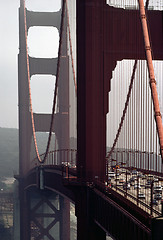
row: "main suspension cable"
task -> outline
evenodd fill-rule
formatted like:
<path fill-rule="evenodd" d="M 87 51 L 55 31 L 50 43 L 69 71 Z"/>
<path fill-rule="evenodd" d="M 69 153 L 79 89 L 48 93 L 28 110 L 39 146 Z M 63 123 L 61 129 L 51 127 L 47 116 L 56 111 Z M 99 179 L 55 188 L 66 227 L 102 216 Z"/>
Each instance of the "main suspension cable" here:
<path fill-rule="evenodd" d="M 30 78 L 29 58 L 28 52 L 27 37 L 27 26 L 26 13 L 25 0 L 24 1 L 24 18 L 25 30 L 26 52 L 27 68 L 27 72 L 29 91 L 29 101 L 31 116 L 32 127 L 34 143 L 35 147 L 36 155 L 40 163 L 44 163 L 47 157 L 48 152 L 49 150 L 51 139 L 53 125 L 54 119 L 54 114 L 56 103 L 57 91 L 59 76 L 60 63 L 61 53 L 62 38 L 64 17 L 65 7 L 65 0 L 63 2 L 62 13 L 61 18 L 60 37 L 59 47 L 58 54 L 57 72 L 56 75 L 55 90 L 54 95 L 52 112 L 50 128 L 49 133 L 48 141 L 45 154 L 43 160 L 40 157 L 37 144 L 35 128 L 33 112 L 32 103 L 31 91 Z"/>

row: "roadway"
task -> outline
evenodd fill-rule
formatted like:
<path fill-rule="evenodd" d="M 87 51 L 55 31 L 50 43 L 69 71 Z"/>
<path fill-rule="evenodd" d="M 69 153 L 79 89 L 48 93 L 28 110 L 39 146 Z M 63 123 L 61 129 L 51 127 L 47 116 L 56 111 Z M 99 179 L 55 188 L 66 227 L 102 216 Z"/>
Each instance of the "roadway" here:
<path fill-rule="evenodd" d="M 115 176 L 109 172 L 111 177 L 108 177 L 109 181 L 108 182 L 108 187 L 112 187 L 111 188 L 127 198 L 131 201 L 150 214 L 155 217 L 161 214 L 162 208 L 161 202 L 162 198 L 162 191 L 158 189 L 159 196 L 153 192 L 152 183 L 153 180 L 153 187 L 157 186 L 161 186 L 162 189 L 162 181 L 161 181 L 157 178 L 153 176 L 146 175 L 136 171 L 131 172 L 127 170 L 123 169 L 120 169 L 115 171 Z M 153 203 L 152 210 L 151 209 L 151 199 Z"/>

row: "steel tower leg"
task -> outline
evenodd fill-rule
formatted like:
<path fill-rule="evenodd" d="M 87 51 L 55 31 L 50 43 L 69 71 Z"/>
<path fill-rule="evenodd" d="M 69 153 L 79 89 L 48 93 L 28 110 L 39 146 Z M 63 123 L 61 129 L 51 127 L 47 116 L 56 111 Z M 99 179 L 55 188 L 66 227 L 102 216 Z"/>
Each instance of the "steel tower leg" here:
<path fill-rule="evenodd" d="M 78 80 L 77 84 L 78 88 L 77 89 L 77 113 L 78 123 L 77 128 L 78 136 L 77 140 L 78 150 L 78 155 L 77 172 L 79 178 L 84 178 L 88 181 L 93 181 L 97 176 L 100 181 L 105 181 L 105 165 L 106 143 L 106 109 L 104 105 L 104 97 L 105 99 L 104 88 L 103 63 L 104 62 L 103 47 L 103 14 L 104 0 L 85 0 L 81 1 L 77 1 L 77 64 L 78 62 L 77 71 Z"/>
<path fill-rule="evenodd" d="M 70 201 L 68 199 L 61 197 L 60 196 L 61 211 L 60 228 L 60 240 L 70 240 Z"/>
<path fill-rule="evenodd" d="M 28 200 L 30 207 L 29 205 L 30 224 L 29 226 L 30 236 L 32 238 L 40 239 L 44 238 L 58 240 L 70 240 L 70 205 L 69 201 L 56 193 L 51 191 L 45 190 L 41 190 L 33 189 L 28 192 Z"/>
<path fill-rule="evenodd" d="M 13 234 L 14 234 L 13 240 L 20 240 L 20 207 L 19 192 L 19 186 L 17 180 L 14 184 L 14 202 L 13 217 L 13 226 L 14 230 Z"/>
<path fill-rule="evenodd" d="M 77 199 L 75 207 L 77 219 L 77 240 L 84 240 L 82 239 L 89 240 L 106 240 L 106 233 L 94 222 L 93 215 L 91 208 L 91 203 L 89 200 L 89 195 L 88 188 L 86 187 L 81 187 L 80 191 L 78 191 L 77 195 Z"/>
<path fill-rule="evenodd" d="M 25 240 L 30 240 L 30 233 L 29 228 L 30 230 L 29 212 L 29 200 L 28 202 L 26 191 L 24 191 L 24 188 L 23 179 L 19 179 L 19 191 L 20 207 L 20 239 Z"/>

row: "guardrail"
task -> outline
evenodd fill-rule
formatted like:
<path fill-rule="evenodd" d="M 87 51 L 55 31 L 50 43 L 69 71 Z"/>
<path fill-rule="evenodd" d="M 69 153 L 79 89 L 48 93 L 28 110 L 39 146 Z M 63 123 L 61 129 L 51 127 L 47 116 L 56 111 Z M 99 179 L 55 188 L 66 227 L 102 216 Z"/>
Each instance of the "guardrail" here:
<path fill-rule="evenodd" d="M 47 155 L 46 161 L 43 163 L 41 165 L 37 158 L 33 159 L 33 161 L 31 163 L 31 168 L 33 168 L 37 166 L 44 165 L 63 165 L 68 166 L 72 168 L 75 168 L 76 166 L 77 154 L 77 150 L 75 149 L 62 149 L 58 150 L 50 151 Z M 42 159 L 43 159 L 45 154 L 41 154 L 40 157 Z"/>
<path fill-rule="evenodd" d="M 108 182 L 102 183 L 96 182 L 96 185 L 98 185 L 102 188 L 104 192 L 107 192 L 109 188 L 122 195 L 127 199 L 131 201 L 140 208 L 147 212 L 151 217 L 161 216 L 162 212 L 161 200 L 157 201 L 159 202 L 159 206 L 154 205 L 153 199 L 154 193 L 153 195 L 154 179 L 151 182 L 151 184 L 146 191 L 145 187 L 146 189 L 145 183 L 146 179 L 142 182 L 139 177 L 136 177 L 135 184 L 139 185 L 140 184 L 144 184 L 142 188 L 145 195 L 145 199 L 139 198 L 139 196 L 140 190 L 133 187 L 132 186 L 132 190 L 124 189 L 123 188 L 123 184 L 118 183 L 117 173 L 117 169 L 113 172 L 115 172 L 115 176 L 116 177 L 112 178 L 111 182 L 107 181 Z M 32 162 L 31 167 L 32 168 L 33 168 L 37 166 L 45 166 L 43 165 L 50 166 L 62 166 L 62 175 L 63 179 L 67 180 L 68 185 L 69 184 L 82 184 L 89 184 L 88 182 L 84 182 L 84 179 L 78 179 L 76 175 L 77 150 L 75 149 L 62 149 L 58 150 L 52 151 L 48 153 L 46 161 L 42 164 L 40 164 L 36 157 Z M 126 185 L 129 181 L 129 176 L 133 176 L 132 175 L 133 170 L 125 169 L 121 168 L 122 172 L 121 179 L 122 177 Z M 159 178 L 157 184 L 158 185 L 159 185 L 162 178 Z M 44 158 L 44 154 L 42 154 L 40 158 Z M 91 182 L 91 186 L 95 184 Z M 147 177 L 150 175 L 146 175 Z"/>

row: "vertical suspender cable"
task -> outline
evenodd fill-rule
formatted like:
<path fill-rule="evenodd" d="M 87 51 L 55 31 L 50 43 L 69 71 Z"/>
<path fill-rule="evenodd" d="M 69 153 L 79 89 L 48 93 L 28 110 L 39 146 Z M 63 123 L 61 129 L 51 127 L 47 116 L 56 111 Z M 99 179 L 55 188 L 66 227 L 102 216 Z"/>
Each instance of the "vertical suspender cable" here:
<path fill-rule="evenodd" d="M 138 97 L 137 112 L 137 142 L 138 150 L 140 154 L 139 155 L 139 169 L 140 167 L 141 153 L 140 145 L 140 141 L 139 134 L 140 136 L 140 131 L 139 126 L 140 128 L 140 121 L 139 123 L 140 117 L 140 76 L 139 67 L 137 72 L 138 74 L 137 78 L 139 79 L 138 84 L 137 91 Z"/>
<path fill-rule="evenodd" d="M 133 163 L 133 91 L 132 89 L 131 96 L 131 111 L 130 109 L 131 113 L 131 124 L 130 128 L 132 129 L 130 129 L 131 133 L 131 163 L 135 168 L 135 159 Z"/>
<path fill-rule="evenodd" d="M 156 86 L 156 81 L 155 79 L 153 66 L 152 59 L 151 49 L 148 31 L 146 16 L 145 11 L 144 4 L 143 0 L 138 0 L 140 12 L 140 16 L 141 20 L 143 34 L 144 40 L 145 49 L 146 53 L 147 63 L 149 72 L 150 84 L 152 95 L 153 102 L 154 106 L 155 116 L 156 123 L 159 139 L 161 156 L 162 158 L 162 164 L 163 162 L 163 127 L 162 122 L 160 109 L 159 104 L 157 91 Z"/>
<path fill-rule="evenodd" d="M 144 78 L 144 73 L 143 75 L 144 71 L 143 73 L 144 69 L 143 63 L 141 60 L 141 73 L 142 89 L 142 141 L 143 157 L 143 170 L 145 167 L 145 146 L 144 148 L 145 135 L 144 120 L 145 113 L 144 102 L 145 101 L 144 96 L 144 80 L 143 82 Z"/>
<path fill-rule="evenodd" d="M 127 110 L 127 109 L 129 102 L 130 97 L 133 84 L 133 83 L 135 76 L 136 68 L 137 64 L 137 60 L 135 60 L 135 61 L 132 74 L 131 81 L 130 83 L 128 92 L 127 97 L 125 104 L 125 105 L 121 119 L 117 133 L 115 138 L 114 141 L 113 145 L 107 157 L 108 158 L 110 158 L 111 155 L 117 142 L 119 135 L 121 131 L 122 126 L 124 121 Z M 129 145 L 128 146 L 129 148 Z"/>
<path fill-rule="evenodd" d="M 147 163 L 147 169 L 149 169 L 149 157 L 150 153 L 149 142 L 149 134 L 150 130 L 149 125 L 149 117 L 148 119 L 149 113 L 149 99 L 148 101 L 149 93 L 148 86 L 147 77 L 147 73 L 145 70 L 146 85 L 147 92 L 146 95 L 146 115 L 147 131 L 146 145 L 147 153 L 147 161 L 146 159 Z"/>
<path fill-rule="evenodd" d="M 141 95 L 140 94 L 141 98 L 141 108 L 140 123 L 140 135 L 141 141 L 140 139 L 141 153 L 141 168 L 143 168 L 143 139 L 142 141 L 143 137 L 143 133 L 142 126 L 143 126 L 142 121 L 143 109 L 142 111 L 143 107 L 143 101 L 142 94 L 143 96 L 142 91 L 142 64 L 140 61 L 140 81 Z"/>

